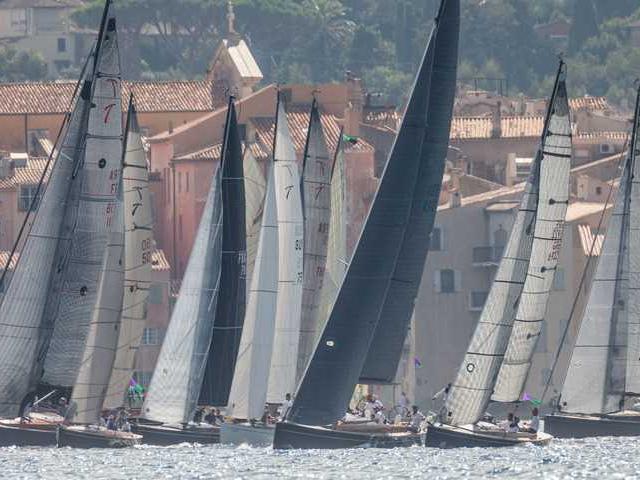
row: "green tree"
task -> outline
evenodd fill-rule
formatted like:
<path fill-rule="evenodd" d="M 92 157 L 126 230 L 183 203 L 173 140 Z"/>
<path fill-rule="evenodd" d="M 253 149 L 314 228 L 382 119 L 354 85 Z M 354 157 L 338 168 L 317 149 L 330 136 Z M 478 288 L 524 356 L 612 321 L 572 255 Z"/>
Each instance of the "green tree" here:
<path fill-rule="evenodd" d="M 0 80 L 7 82 L 15 82 L 43 80 L 47 75 L 47 65 L 40 53 L 32 51 L 19 51 L 12 47 L 2 47 L 0 50 Z"/>

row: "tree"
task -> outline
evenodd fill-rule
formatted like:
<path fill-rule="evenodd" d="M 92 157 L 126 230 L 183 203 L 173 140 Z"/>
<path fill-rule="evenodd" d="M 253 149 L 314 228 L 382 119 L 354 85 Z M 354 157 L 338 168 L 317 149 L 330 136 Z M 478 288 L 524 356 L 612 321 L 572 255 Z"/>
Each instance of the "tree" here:
<path fill-rule="evenodd" d="M 47 65 L 40 53 L 32 51 L 18 51 L 13 47 L 10 46 L 0 47 L 0 80 L 7 82 L 15 82 L 43 80 L 47 75 Z"/>

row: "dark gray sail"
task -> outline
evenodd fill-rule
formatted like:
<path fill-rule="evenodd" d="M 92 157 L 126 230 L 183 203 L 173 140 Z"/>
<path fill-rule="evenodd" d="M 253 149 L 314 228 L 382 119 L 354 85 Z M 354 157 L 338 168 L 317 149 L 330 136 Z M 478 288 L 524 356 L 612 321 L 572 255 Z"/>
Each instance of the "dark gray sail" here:
<path fill-rule="evenodd" d="M 246 240 L 245 197 L 242 146 L 232 97 L 229 102 L 229 108 L 223 147 L 221 157 L 222 179 L 223 228 L 222 265 L 219 296 L 215 315 L 213 335 L 199 401 L 202 405 L 227 406 L 243 326 L 246 304 Z"/>
<path fill-rule="evenodd" d="M 432 195 L 437 198 L 442 178 L 418 179 L 419 175 L 435 174 L 442 172 L 445 156 L 436 159 L 423 145 L 431 115 L 445 106 L 435 101 L 436 94 L 448 98 L 455 89 L 455 74 L 457 62 L 456 48 L 459 28 L 459 0 L 443 0 L 424 56 L 419 69 L 408 106 L 359 240 L 331 313 L 299 388 L 288 419 L 293 422 L 311 425 L 328 425 L 342 417 L 358 380 L 396 268 L 396 261 L 402 249 L 407 228 L 413 219 L 415 186 L 435 185 Z M 424 217 L 431 218 L 436 207 L 436 203 L 425 205 Z M 440 166 L 426 167 L 431 162 Z M 443 58 L 443 50 L 451 57 Z M 442 137 L 439 132 L 433 139 Z M 452 102 L 448 107 L 451 115 Z"/>
<path fill-rule="evenodd" d="M 438 30 L 442 32 L 436 37 L 435 42 L 427 119 L 428 124 L 422 145 L 422 157 L 416 181 L 410 215 L 394 271 L 378 322 L 360 378 L 360 383 L 392 383 L 395 378 L 414 308 L 414 303 L 421 281 L 429 245 L 429 240 L 435 217 L 444 169 L 444 159 L 447 153 L 455 88 L 458 52 L 458 19 L 452 15 L 446 15 L 439 20 Z M 454 9 L 452 4 L 447 9 Z"/>

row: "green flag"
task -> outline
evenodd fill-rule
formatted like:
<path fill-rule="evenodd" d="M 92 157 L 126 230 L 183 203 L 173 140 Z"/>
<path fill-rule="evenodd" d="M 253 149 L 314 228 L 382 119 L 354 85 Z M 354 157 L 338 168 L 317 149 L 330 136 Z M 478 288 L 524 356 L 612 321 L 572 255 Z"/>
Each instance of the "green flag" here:
<path fill-rule="evenodd" d="M 358 143 L 358 138 L 354 136 L 346 135 L 348 134 L 343 134 L 343 139 L 345 142 L 349 142 L 350 144 L 354 145 Z"/>

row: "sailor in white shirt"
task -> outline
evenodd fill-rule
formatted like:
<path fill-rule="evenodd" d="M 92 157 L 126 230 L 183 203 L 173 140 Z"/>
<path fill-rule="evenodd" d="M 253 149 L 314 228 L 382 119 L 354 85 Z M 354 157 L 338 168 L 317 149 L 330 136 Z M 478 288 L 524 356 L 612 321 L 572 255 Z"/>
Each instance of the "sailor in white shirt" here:
<path fill-rule="evenodd" d="M 280 411 L 280 420 L 284 420 L 286 417 L 293 404 L 292 398 L 290 393 L 286 393 L 285 400 L 281 406 Z"/>
<path fill-rule="evenodd" d="M 419 411 L 418 406 L 414 405 L 412 409 L 410 424 L 409 428 L 412 432 L 416 433 L 420 432 L 422 425 L 427 418 Z"/>

